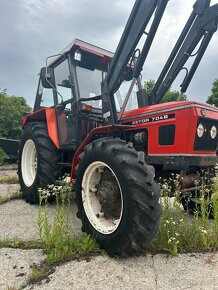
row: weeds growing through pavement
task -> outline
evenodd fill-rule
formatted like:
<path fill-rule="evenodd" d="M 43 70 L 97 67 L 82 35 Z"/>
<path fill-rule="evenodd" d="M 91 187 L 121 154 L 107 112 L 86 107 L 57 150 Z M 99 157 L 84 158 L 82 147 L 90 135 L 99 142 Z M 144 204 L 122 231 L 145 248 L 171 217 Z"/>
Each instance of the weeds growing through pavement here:
<path fill-rule="evenodd" d="M 165 180 L 162 184 L 162 189 L 160 202 L 162 206 L 162 214 L 159 228 L 159 232 L 156 238 L 148 249 L 154 252 L 168 252 L 173 255 L 183 252 L 188 252 L 211 251 L 218 248 L 218 173 L 216 168 L 216 176 L 213 181 L 212 190 L 212 196 L 210 200 L 205 196 L 205 192 L 208 190 L 205 183 L 205 176 L 202 177 L 200 191 L 200 197 L 201 203 L 200 205 L 193 214 L 184 211 L 181 205 L 181 191 L 179 179 L 182 178 L 178 175 L 174 176 L 173 181 L 171 178 L 170 182 Z M 174 184 L 175 197 L 171 199 L 168 197 L 172 189 L 172 180 Z M 208 218 L 212 216 L 212 219 Z"/>
<path fill-rule="evenodd" d="M 51 264 L 58 261 L 63 261 L 75 258 L 79 256 L 84 256 L 88 254 L 101 252 L 97 243 L 94 239 L 89 236 L 85 235 L 78 237 L 74 237 L 70 234 L 69 221 L 69 216 L 71 208 L 72 189 L 69 182 L 67 182 L 66 178 L 61 181 L 61 185 L 50 185 L 47 190 L 40 190 L 40 203 L 38 211 L 38 226 L 39 238 L 45 245 L 46 252 L 47 256 L 47 263 Z M 53 221 L 53 223 L 49 217 L 48 208 L 48 199 L 55 196 L 56 200 L 56 209 Z"/>
<path fill-rule="evenodd" d="M 193 214 L 183 210 L 181 203 L 181 194 L 180 181 L 181 177 L 175 174 L 171 179 L 162 183 L 162 189 L 160 202 L 163 210 L 160 222 L 159 231 L 157 236 L 147 250 L 154 253 L 161 252 L 167 252 L 173 255 L 183 252 L 209 251 L 218 248 L 218 177 L 214 177 L 213 186 L 211 201 L 213 205 L 211 210 L 210 204 L 204 194 L 208 190 L 206 186 L 205 177 L 203 176 L 201 181 L 200 194 L 201 204 Z M 51 264 L 58 261 L 63 261 L 86 255 L 92 253 L 100 253 L 101 251 L 95 240 L 89 236 L 85 235 L 81 237 L 74 237 L 70 234 L 69 223 L 69 216 L 71 208 L 71 204 L 72 190 L 69 182 L 62 180 L 61 185 L 52 185 L 46 190 L 40 190 L 40 204 L 38 212 L 38 229 L 40 240 L 45 246 L 47 257 L 47 263 Z M 53 223 L 49 217 L 47 200 L 54 195 L 56 199 L 56 210 Z M 172 189 L 173 184 L 175 198 L 168 198 Z M 218 168 L 215 173 L 218 176 Z M 212 214 L 213 218 L 209 219 Z"/>
<path fill-rule="evenodd" d="M 34 284 L 40 281 L 44 278 L 46 278 L 46 277 L 54 272 L 53 268 L 48 265 L 47 263 L 43 263 L 39 265 L 33 265 L 29 268 L 31 268 L 31 272 L 27 282 L 27 286 L 29 284 Z M 26 286 L 25 284 L 24 286 Z"/>
<path fill-rule="evenodd" d="M 11 248 L 28 249 L 43 249 L 44 247 L 44 243 L 39 240 L 23 241 L 21 239 L 17 238 L 12 238 L 14 239 L 8 238 L 4 238 L 6 239 L 0 240 L 0 248 L 5 247 Z"/>
<path fill-rule="evenodd" d="M 11 194 L 12 195 L 4 196 L 0 196 L 0 205 L 12 200 L 16 199 L 20 199 L 22 196 L 22 195 L 20 191 L 17 191 Z"/>
<path fill-rule="evenodd" d="M 18 177 L 17 175 L 13 175 L 11 176 L 0 176 L 0 183 L 9 184 L 16 184 L 20 181 L 18 181 Z"/>

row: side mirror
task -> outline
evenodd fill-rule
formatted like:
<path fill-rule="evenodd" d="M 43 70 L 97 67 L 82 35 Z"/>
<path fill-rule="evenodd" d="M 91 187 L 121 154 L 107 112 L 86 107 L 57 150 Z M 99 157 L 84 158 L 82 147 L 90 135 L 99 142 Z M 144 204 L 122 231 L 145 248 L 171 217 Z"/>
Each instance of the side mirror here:
<path fill-rule="evenodd" d="M 42 67 L 40 73 L 40 77 L 42 82 L 42 86 L 45 88 L 55 88 L 55 83 L 54 72 L 53 68 L 49 67 L 48 66 L 46 70 L 46 67 Z"/>

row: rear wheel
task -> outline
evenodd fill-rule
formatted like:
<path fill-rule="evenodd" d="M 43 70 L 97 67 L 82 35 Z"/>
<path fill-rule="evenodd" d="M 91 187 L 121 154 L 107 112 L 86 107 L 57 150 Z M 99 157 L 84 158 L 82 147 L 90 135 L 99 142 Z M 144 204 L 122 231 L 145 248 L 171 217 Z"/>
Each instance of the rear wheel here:
<path fill-rule="evenodd" d="M 59 168 L 58 164 L 59 158 L 59 153 L 51 140 L 48 135 L 47 128 L 46 124 L 39 122 L 35 122 L 27 125 L 24 129 L 22 139 L 19 147 L 18 168 L 18 172 L 21 189 L 24 197 L 27 202 L 34 203 L 38 203 L 39 199 L 38 188 L 46 189 L 49 184 L 53 184 L 59 176 Z"/>
<path fill-rule="evenodd" d="M 144 158 L 144 153 L 136 151 L 131 144 L 119 139 L 105 138 L 94 141 L 88 145 L 80 156 L 79 160 L 79 164 L 76 171 L 76 195 L 78 206 L 78 216 L 82 219 L 83 230 L 92 235 L 99 243 L 106 250 L 112 255 L 127 255 L 137 251 L 143 250 L 148 243 L 153 239 L 157 231 L 161 210 L 159 203 L 159 197 L 160 189 L 159 185 L 154 182 L 154 169 L 145 163 Z"/>

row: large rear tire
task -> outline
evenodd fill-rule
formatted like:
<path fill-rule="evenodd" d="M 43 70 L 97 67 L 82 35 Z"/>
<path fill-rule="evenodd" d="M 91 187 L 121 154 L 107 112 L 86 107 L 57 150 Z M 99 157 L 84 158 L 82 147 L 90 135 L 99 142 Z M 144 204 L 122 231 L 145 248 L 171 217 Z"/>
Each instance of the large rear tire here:
<path fill-rule="evenodd" d="M 127 143 L 119 138 L 114 139 L 110 138 L 103 138 L 95 141 L 85 147 L 85 151 L 80 155 L 79 162 L 76 172 L 76 196 L 78 207 L 78 215 L 82 221 L 82 229 L 89 234 L 96 238 L 102 248 L 106 249 L 110 255 L 119 255 L 124 256 L 143 250 L 148 243 L 153 239 L 158 229 L 158 224 L 161 213 L 161 208 L 159 202 L 160 187 L 154 180 L 154 168 L 146 164 L 144 160 L 144 153 L 135 151 L 131 143 Z"/>
<path fill-rule="evenodd" d="M 18 163 L 18 172 L 19 180 L 24 199 L 28 202 L 33 203 L 39 203 L 39 197 L 38 188 L 46 189 L 49 184 L 53 184 L 59 177 L 59 168 L 58 164 L 59 158 L 59 152 L 49 137 L 46 124 L 41 122 L 34 122 L 28 124 L 24 129 L 23 134 L 19 148 Z"/>

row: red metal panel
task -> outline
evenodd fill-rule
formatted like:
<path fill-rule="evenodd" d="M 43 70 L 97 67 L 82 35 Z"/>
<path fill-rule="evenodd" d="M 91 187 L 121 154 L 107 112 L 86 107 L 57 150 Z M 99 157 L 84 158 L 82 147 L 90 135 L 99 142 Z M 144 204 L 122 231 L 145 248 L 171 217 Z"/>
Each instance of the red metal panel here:
<path fill-rule="evenodd" d="M 146 122 L 141 124 L 137 124 L 137 128 L 140 129 L 146 128 L 148 132 L 148 155 L 155 154 L 169 155 L 170 154 L 204 154 L 215 155 L 217 152 L 205 151 L 193 151 L 196 133 L 198 117 L 202 117 L 202 109 L 206 115 L 205 117 L 211 119 L 218 120 L 218 110 L 214 107 L 210 105 L 196 102 L 192 101 L 187 102 L 177 102 L 165 103 L 157 105 L 142 108 L 130 111 L 124 113 L 122 121 L 122 124 L 128 123 L 129 124 L 133 123 L 138 120 L 144 120 L 154 117 L 159 117 L 165 115 L 175 115 L 175 117 L 152 122 Z M 159 130 L 160 126 L 168 125 L 173 124 L 176 126 L 175 137 L 175 143 L 172 145 L 159 145 Z"/>
<path fill-rule="evenodd" d="M 49 136 L 53 142 L 55 146 L 59 149 L 59 142 L 58 133 L 56 116 L 56 112 L 54 108 L 43 108 L 28 115 L 23 117 L 23 125 L 24 127 L 27 123 L 37 121 L 45 122 L 47 123 L 48 133 Z"/>
<path fill-rule="evenodd" d="M 56 112 L 54 108 L 47 108 L 45 109 L 46 115 L 47 124 L 48 130 L 48 134 L 51 139 L 55 145 L 58 149 L 60 148 L 59 145 L 58 130 L 57 125 Z"/>

